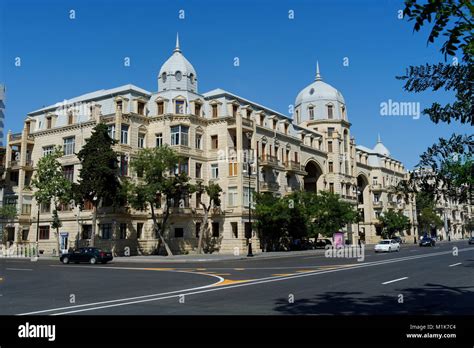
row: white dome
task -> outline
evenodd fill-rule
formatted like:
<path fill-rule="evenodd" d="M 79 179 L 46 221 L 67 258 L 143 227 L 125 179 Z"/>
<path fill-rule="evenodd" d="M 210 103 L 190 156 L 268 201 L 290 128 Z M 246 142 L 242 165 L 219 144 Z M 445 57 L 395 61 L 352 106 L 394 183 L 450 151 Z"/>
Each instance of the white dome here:
<path fill-rule="evenodd" d="M 322 100 L 327 101 L 337 101 L 343 104 L 345 104 L 344 98 L 340 92 L 336 89 L 330 85 L 326 83 L 321 80 L 317 80 L 312 83 L 306 87 L 298 94 L 295 103 L 295 107 L 305 102 L 314 102 Z"/>
<path fill-rule="evenodd" d="M 389 157 L 390 155 L 390 154 L 389 150 L 385 147 L 381 141 L 380 137 L 379 135 L 377 143 L 373 149 L 373 151 L 381 155 Z"/>
<path fill-rule="evenodd" d="M 195 70 L 191 63 L 185 58 L 180 49 L 178 36 L 177 35 L 176 46 L 172 54 L 162 66 L 159 72 L 158 78 L 159 84 L 159 91 L 174 89 L 189 90 L 197 92 L 197 75 Z"/>
<path fill-rule="evenodd" d="M 319 70 L 319 64 L 317 65 L 315 81 L 300 91 L 295 100 L 295 111 L 296 121 L 298 124 L 305 121 L 333 119 L 338 120 L 347 120 L 346 112 L 345 101 L 342 95 L 338 90 L 327 83 L 323 82 Z"/>

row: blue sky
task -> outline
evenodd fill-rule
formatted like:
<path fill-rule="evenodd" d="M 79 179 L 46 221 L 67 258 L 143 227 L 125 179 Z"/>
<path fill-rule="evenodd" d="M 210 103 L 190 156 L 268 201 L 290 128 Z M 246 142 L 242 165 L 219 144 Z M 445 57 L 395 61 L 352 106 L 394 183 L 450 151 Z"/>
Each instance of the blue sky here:
<path fill-rule="evenodd" d="M 412 34 L 412 24 L 397 18 L 397 11 L 404 8 L 402 1 L 396 0 L 243 1 L 196 1 L 138 1 L 108 0 L 96 1 L 0 0 L 0 82 L 7 86 L 5 134 L 10 128 L 13 132 L 20 131 L 26 114 L 43 106 L 95 90 L 111 88 L 130 83 L 151 91 L 157 91 L 156 76 L 161 66 L 173 51 L 176 32 L 180 33 L 181 49 L 197 70 L 200 92 L 222 88 L 286 114 L 299 91 L 314 80 L 316 60 L 318 59 L 324 81 L 336 87 L 345 97 L 352 133 L 358 144 L 370 147 L 375 145 L 378 133 L 394 157 L 402 161 L 411 169 L 418 161 L 419 155 L 440 137 L 447 137 L 454 132 L 472 133 L 471 126 L 455 124 L 434 124 L 423 117 L 418 120 L 408 116 L 380 116 L 380 103 L 388 101 L 419 102 L 422 109 L 435 101 L 443 103 L 452 100 L 448 93 L 410 94 L 402 91 L 402 82 L 395 79 L 407 66 L 442 61 L 438 45 L 426 46 L 427 31 Z M 124 67 L 124 57 L 131 57 L 131 67 Z M 15 67 L 15 57 L 21 57 L 21 67 Z M 240 57 L 240 67 L 234 67 L 234 57 Z M 76 19 L 69 19 L 69 10 L 75 10 Z M 295 19 L 288 19 L 288 10 L 294 10 Z M 178 19 L 180 9 L 185 11 L 185 19 Z M 349 66 L 342 65 L 344 57 L 349 58 Z"/>

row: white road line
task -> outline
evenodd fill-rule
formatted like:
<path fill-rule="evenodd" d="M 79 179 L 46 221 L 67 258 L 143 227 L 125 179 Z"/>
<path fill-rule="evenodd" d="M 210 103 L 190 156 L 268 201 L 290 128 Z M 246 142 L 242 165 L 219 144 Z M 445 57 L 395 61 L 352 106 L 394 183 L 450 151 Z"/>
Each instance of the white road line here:
<path fill-rule="evenodd" d="M 393 283 L 399 281 L 406 279 L 408 279 L 408 277 L 403 277 L 401 278 L 400 278 L 393 280 L 385 282 L 382 283 L 382 285 Z"/>
<path fill-rule="evenodd" d="M 224 278 L 216 275 L 203 273 L 182 271 L 165 271 L 168 272 L 174 272 L 185 273 L 206 275 L 214 277 L 220 279 L 217 282 L 207 285 L 199 287 L 178 290 L 169 292 L 153 294 L 133 297 L 127 298 L 104 301 L 72 306 L 63 307 L 44 310 L 32 312 L 18 314 L 19 316 L 28 315 L 38 314 L 42 313 L 51 312 L 67 309 L 75 308 L 84 307 L 103 304 L 110 303 L 140 299 L 177 293 L 180 294 L 187 291 L 191 291 L 196 290 L 203 289 L 214 286 L 224 281 Z M 114 269 L 131 269 L 129 268 L 124 268 L 114 267 Z M 103 268 L 113 268 L 111 267 L 100 267 Z M 98 266 L 93 268 L 99 268 Z M 74 266 L 77 267 L 82 267 L 80 266 Z M 88 267 L 87 265 L 83 267 Z"/>
<path fill-rule="evenodd" d="M 63 315 L 108 308 L 122 306 L 139 303 L 169 299 L 182 295 L 186 296 L 210 292 L 225 290 L 234 288 L 254 285 L 280 281 L 291 279 L 330 273 L 348 270 L 356 268 L 360 268 L 380 265 L 382 264 L 398 262 L 434 256 L 441 254 L 449 254 L 453 251 L 449 251 L 445 252 L 433 253 L 428 254 L 380 261 L 372 262 L 345 268 L 322 271 L 307 272 L 307 273 L 288 276 L 281 276 L 262 278 L 238 284 L 220 286 L 209 289 L 205 289 L 197 291 L 185 293 L 185 290 L 177 291 L 175 295 L 147 299 L 130 302 L 120 303 L 97 307 L 87 308 L 52 314 L 50 315 Z M 474 248 L 466 248 L 465 249 L 461 249 L 458 251 L 474 250 Z M 80 306 L 70 306 L 69 308 L 73 309 Z M 88 305 L 80 305 L 82 307 Z"/>
<path fill-rule="evenodd" d="M 6 270 L 17 271 L 32 271 L 32 269 L 28 269 L 14 268 L 6 268 Z"/>
<path fill-rule="evenodd" d="M 101 304 L 126 301 L 132 299 L 137 299 L 156 296 L 160 296 L 174 293 L 175 295 L 163 297 L 151 298 L 143 300 L 115 304 L 104 306 L 88 308 L 52 314 L 50 315 L 61 315 L 89 311 L 106 308 L 121 306 L 138 303 L 154 301 L 176 297 L 183 295 L 187 296 L 197 294 L 223 290 L 240 287 L 279 281 L 291 279 L 343 271 L 358 268 L 362 268 L 390 263 L 399 262 L 423 258 L 452 253 L 451 249 L 450 251 L 440 252 L 414 256 L 371 262 L 349 267 L 330 270 L 309 272 L 302 274 L 287 276 L 281 276 L 262 278 L 238 284 L 228 285 L 206 289 L 212 287 L 220 282 L 202 287 L 193 289 L 187 289 L 179 290 L 167 293 L 143 296 L 107 301 L 65 307 L 39 311 L 19 314 L 17 315 L 26 315 L 59 311 L 65 309 L 71 309 L 96 305 Z M 474 248 L 465 248 L 463 249 L 459 249 L 459 252 L 474 250 Z M 198 290 L 199 289 L 203 290 L 185 293 L 187 291 Z M 179 271 L 177 272 L 190 273 L 197 273 L 195 272 L 189 272 Z M 106 269 L 111 267 L 102 267 Z M 214 276 L 222 279 L 220 276 Z"/>
<path fill-rule="evenodd" d="M 449 267 L 452 267 L 463 264 L 460 262 L 458 263 L 457 263 L 449 265 Z"/>

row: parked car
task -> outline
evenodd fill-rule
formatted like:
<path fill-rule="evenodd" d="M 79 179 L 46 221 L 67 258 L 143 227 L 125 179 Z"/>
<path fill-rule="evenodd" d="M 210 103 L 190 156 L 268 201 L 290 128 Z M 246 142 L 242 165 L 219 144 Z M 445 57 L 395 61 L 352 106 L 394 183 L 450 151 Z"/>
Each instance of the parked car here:
<path fill-rule="evenodd" d="M 469 244 L 474 244 L 474 236 L 471 236 L 468 241 Z"/>
<path fill-rule="evenodd" d="M 374 250 L 376 253 L 379 252 L 388 252 L 397 251 L 397 253 L 400 249 L 400 244 L 396 241 L 392 239 L 384 239 L 386 240 L 381 240 L 377 245 L 376 243 Z"/>
<path fill-rule="evenodd" d="M 434 247 L 436 243 L 435 239 L 434 239 L 430 237 L 423 237 L 419 242 L 419 246 L 432 246 Z"/>
<path fill-rule="evenodd" d="M 397 236 L 393 237 L 391 238 L 400 244 L 403 244 L 403 239 L 402 241 L 401 237 Z"/>
<path fill-rule="evenodd" d="M 332 244 L 331 240 L 327 239 L 318 239 L 314 242 L 314 246 L 316 249 L 321 248 L 325 249 L 327 245 L 332 245 Z"/>
<path fill-rule="evenodd" d="M 60 260 L 62 263 L 67 264 L 71 262 L 78 263 L 82 262 L 86 262 L 91 264 L 95 264 L 99 262 L 105 264 L 113 259 L 112 252 L 107 252 L 98 248 L 88 247 L 86 248 L 80 248 L 70 252 L 61 255 Z"/>

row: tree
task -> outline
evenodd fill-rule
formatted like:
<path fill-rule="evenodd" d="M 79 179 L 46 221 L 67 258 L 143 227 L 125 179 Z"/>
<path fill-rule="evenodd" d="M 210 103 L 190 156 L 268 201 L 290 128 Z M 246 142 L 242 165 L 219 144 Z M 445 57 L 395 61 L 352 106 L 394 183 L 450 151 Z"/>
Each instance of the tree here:
<path fill-rule="evenodd" d="M 167 255 L 173 255 L 164 237 L 168 224 L 172 207 L 184 207 L 187 196 L 192 191 L 193 187 L 189 183 L 189 177 L 184 173 L 176 173 L 180 158 L 173 149 L 166 145 L 162 147 L 144 149 L 139 152 L 137 157 L 132 161 L 131 165 L 137 173 L 139 179 L 134 183 L 130 183 L 128 199 L 132 207 L 136 209 L 143 210 L 150 208 L 155 234 L 159 240 L 157 248 L 158 253 L 160 250 L 162 244 L 165 248 Z M 159 218 L 156 211 L 161 208 L 163 213 Z M 161 205 L 162 198 L 165 202 L 164 206 Z"/>
<path fill-rule="evenodd" d="M 0 242 L 3 243 L 4 241 L 4 226 L 11 221 L 17 217 L 18 213 L 17 209 L 15 205 L 8 204 L 6 205 L 0 206 Z"/>
<path fill-rule="evenodd" d="M 428 192 L 420 192 L 416 194 L 417 214 L 417 218 L 419 230 L 426 233 L 430 231 L 432 227 L 439 228 L 443 226 L 443 221 L 436 212 L 436 202 L 435 198 L 433 194 Z"/>
<path fill-rule="evenodd" d="M 389 209 L 389 210 L 381 215 L 379 219 L 383 227 L 386 234 L 387 238 L 392 238 L 396 232 L 401 232 L 410 228 L 411 226 L 409 218 L 399 211 L 394 211 L 393 209 Z"/>
<path fill-rule="evenodd" d="M 472 57 L 474 50 L 474 44 L 472 40 L 474 8 L 470 0 L 431 0 L 422 5 L 415 0 L 406 0 L 404 14 L 409 21 L 415 21 L 414 31 L 419 31 L 425 24 L 433 22 L 433 26 L 428 37 L 428 44 L 433 43 L 442 34 L 446 39 L 441 48 L 445 62 L 433 65 L 428 64 L 416 67 L 410 66 L 407 70 L 405 75 L 396 78 L 406 81 L 404 87 L 406 91 L 419 93 L 430 89 L 436 91 L 442 88 L 447 91 L 455 91 L 455 101 L 451 104 L 447 104 L 443 106 L 436 102 L 429 108 L 423 110 L 423 114 L 428 115 L 434 123 L 444 122 L 449 123 L 453 120 L 474 125 L 473 100 L 473 90 L 474 70 Z M 432 146 L 422 155 L 416 171 L 410 178 L 413 187 L 420 187 L 431 192 L 435 192 L 437 199 L 441 197 L 454 199 L 460 202 L 472 202 L 472 178 L 474 174 L 474 167 L 472 159 L 473 145 L 472 135 L 466 136 L 453 134 L 450 139 L 439 138 L 439 143 Z M 459 49 L 463 53 L 461 61 L 455 55 Z M 446 64 L 448 56 L 453 56 L 453 64 Z M 468 150 L 463 153 L 462 149 Z"/>
<path fill-rule="evenodd" d="M 57 247 L 58 253 L 60 248 L 59 241 L 59 229 L 62 225 L 57 212 L 61 204 L 69 204 L 73 198 L 72 187 L 72 183 L 64 176 L 62 166 L 58 159 L 63 156 L 63 152 L 59 146 L 50 153 L 45 155 L 39 160 L 34 177 L 32 181 L 32 187 L 35 189 L 34 196 L 36 200 L 39 204 L 52 203 L 53 207 L 52 223 L 52 227 L 56 232 Z"/>
<path fill-rule="evenodd" d="M 102 123 L 98 123 L 94 128 L 91 136 L 77 155 L 81 163 L 79 182 L 75 187 L 75 193 L 76 203 L 83 207 L 85 201 L 89 201 L 93 206 L 91 242 L 91 246 L 94 246 L 96 231 L 97 211 L 99 206 L 104 202 L 111 203 L 115 206 L 120 202 L 121 194 L 121 183 L 118 176 L 118 155 L 111 147 L 117 142 L 109 136 L 107 126 Z"/>
<path fill-rule="evenodd" d="M 433 22 L 433 26 L 428 37 L 428 44 L 433 43 L 442 34 L 447 38 L 440 49 L 446 62 L 448 56 L 454 56 L 453 64 L 440 63 L 435 65 L 410 66 L 407 70 L 405 75 L 396 78 L 406 81 L 404 89 L 410 92 L 420 92 L 430 89 L 436 91 L 443 87 L 447 90 L 454 90 L 456 102 L 443 106 L 435 102 L 430 108 L 423 110 L 423 114 L 428 115 L 434 123 L 445 122 L 450 123 L 453 119 L 461 122 L 474 124 L 474 115 L 472 111 L 472 82 L 474 78 L 474 73 L 472 63 L 472 57 L 474 50 L 474 44 L 472 40 L 474 8 L 469 0 L 430 0 L 425 5 L 418 4 L 416 0 L 406 0 L 404 14 L 410 22 L 415 20 L 414 31 L 419 31 L 425 24 Z M 463 53 L 461 63 L 455 55 L 459 48 Z"/>
<path fill-rule="evenodd" d="M 308 206 L 309 212 L 313 222 L 312 227 L 312 235 L 316 237 L 320 234 L 325 237 L 330 237 L 334 233 L 338 231 L 348 224 L 356 222 L 358 218 L 358 213 L 351 204 L 340 200 L 339 195 L 326 191 L 320 191 L 317 195 L 313 202 Z"/>
<path fill-rule="evenodd" d="M 198 255 L 202 253 L 203 239 L 206 237 L 209 230 L 209 226 L 208 222 L 209 212 L 212 206 L 219 207 L 221 203 L 220 198 L 220 194 L 222 191 L 221 187 L 217 183 L 210 182 L 208 186 L 198 185 L 192 190 L 200 194 L 206 193 L 209 198 L 209 204 L 207 205 L 201 201 L 198 203 L 203 207 L 204 213 L 203 219 L 202 223 L 200 227 L 197 251 Z"/>

